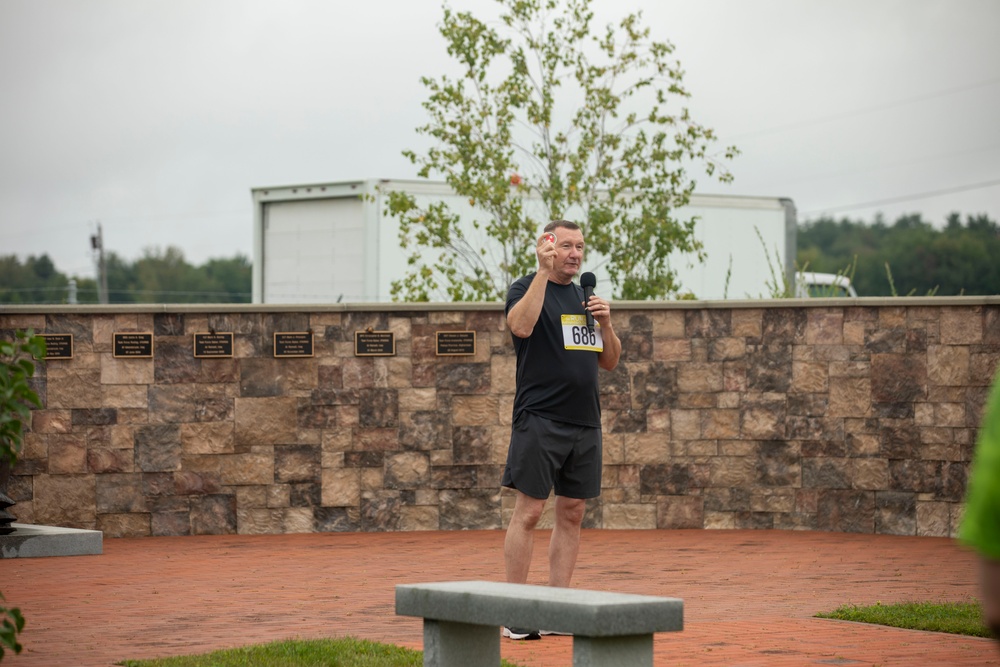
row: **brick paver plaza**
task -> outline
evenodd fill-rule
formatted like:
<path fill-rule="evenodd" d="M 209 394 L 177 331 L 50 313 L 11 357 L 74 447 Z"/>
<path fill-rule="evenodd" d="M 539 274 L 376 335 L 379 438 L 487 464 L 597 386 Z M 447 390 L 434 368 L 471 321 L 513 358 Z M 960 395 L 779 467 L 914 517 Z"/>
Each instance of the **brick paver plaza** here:
<path fill-rule="evenodd" d="M 502 580 L 503 531 L 454 531 L 450 532 L 335 533 L 246 536 L 242 535 L 104 539 L 104 555 L 1 560 L 2 593 L 27 616 L 23 653 L 3 660 L 14 667 L 107 666 L 124 659 L 188 654 L 278 639 L 354 636 L 421 649 L 421 620 L 394 615 L 395 584 L 466 579 Z M 911 601 L 965 601 L 977 595 L 975 557 L 948 538 L 763 530 L 587 530 L 584 536 L 574 587 L 683 598 L 685 606 L 685 631 L 655 635 L 655 665 L 980 665 L 1000 663 L 1000 650 L 992 640 L 889 628 L 813 618 L 813 614 L 847 604 Z M 538 642 L 502 642 L 502 656 L 527 667 L 571 665 L 571 637 L 547 637 Z M 544 583 L 547 531 L 539 531 L 531 583 Z"/>

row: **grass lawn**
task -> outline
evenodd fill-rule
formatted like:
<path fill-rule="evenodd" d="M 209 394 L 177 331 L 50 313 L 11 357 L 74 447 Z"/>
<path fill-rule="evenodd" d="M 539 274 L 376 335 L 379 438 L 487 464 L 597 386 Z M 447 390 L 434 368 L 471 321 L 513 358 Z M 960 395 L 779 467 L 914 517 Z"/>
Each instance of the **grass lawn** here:
<path fill-rule="evenodd" d="M 126 660 L 116 664 L 126 667 L 423 667 L 423 652 L 391 645 L 351 638 L 315 640 L 289 640 L 249 646 L 197 655 L 147 660 Z M 978 602 L 956 603 L 909 602 L 896 604 L 877 604 L 869 606 L 846 605 L 827 613 L 818 613 L 815 617 L 860 622 L 887 626 L 981 637 L 992 637 L 991 633 L 982 622 L 981 607 Z M 504 660 L 501 667 L 518 667 L 514 664 Z"/>
<path fill-rule="evenodd" d="M 816 614 L 816 617 L 853 621 L 901 628 L 931 631 L 982 637 L 992 637 L 991 633 L 983 623 L 981 613 L 981 605 L 977 602 L 953 603 L 907 602 L 909 603 L 889 604 L 877 603 L 870 606 L 844 605 L 831 612 Z"/>
<path fill-rule="evenodd" d="M 288 640 L 249 646 L 197 655 L 147 660 L 126 660 L 115 664 L 127 667 L 423 667 L 423 652 L 391 645 L 351 638 L 307 640 Z M 502 667 L 518 667 L 513 663 L 502 661 Z"/>

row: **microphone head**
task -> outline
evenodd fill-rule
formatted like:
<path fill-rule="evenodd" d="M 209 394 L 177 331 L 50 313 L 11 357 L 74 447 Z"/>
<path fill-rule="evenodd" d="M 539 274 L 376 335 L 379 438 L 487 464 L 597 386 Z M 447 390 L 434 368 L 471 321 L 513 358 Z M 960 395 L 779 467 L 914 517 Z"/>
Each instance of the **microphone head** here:
<path fill-rule="evenodd" d="M 581 273 L 580 279 L 580 283 L 581 287 L 596 287 L 596 277 L 594 273 L 589 272 Z"/>

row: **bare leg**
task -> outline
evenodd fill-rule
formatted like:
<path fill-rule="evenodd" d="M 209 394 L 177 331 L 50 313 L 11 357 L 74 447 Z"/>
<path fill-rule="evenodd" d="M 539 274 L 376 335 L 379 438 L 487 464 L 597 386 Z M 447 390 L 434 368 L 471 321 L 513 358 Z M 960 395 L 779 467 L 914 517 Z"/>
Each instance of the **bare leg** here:
<path fill-rule="evenodd" d="M 536 499 L 517 491 L 514 511 L 505 536 L 504 552 L 506 571 L 506 578 L 508 583 L 526 583 L 532 558 L 534 539 L 533 532 L 540 518 L 545 505 L 546 499 Z"/>
<path fill-rule="evenodd" d="M 555 511 L 555 523 L 549 546 L 549 586 L 569 587 L 574 570 L 579 549 L 581 525 L 584 517 L 586 501 L 558 496 L 556 500 Z"/>

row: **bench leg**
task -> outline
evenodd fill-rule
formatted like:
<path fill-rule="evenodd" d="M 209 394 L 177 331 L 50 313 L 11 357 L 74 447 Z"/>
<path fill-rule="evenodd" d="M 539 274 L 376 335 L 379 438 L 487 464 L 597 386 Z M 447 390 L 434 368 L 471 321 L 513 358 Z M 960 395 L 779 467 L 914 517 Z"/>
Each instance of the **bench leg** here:
<path fill-rule="evenodd" d="M 653 667 L 653 634 L 598 638 L 579 636 L 574 636 L 573 647 L 573 667 Z"/>
<path fill-rule="evenodd" d="M 500 667 L 500 627 L 441 621 L 424 618 L 424 667 Z"/>

